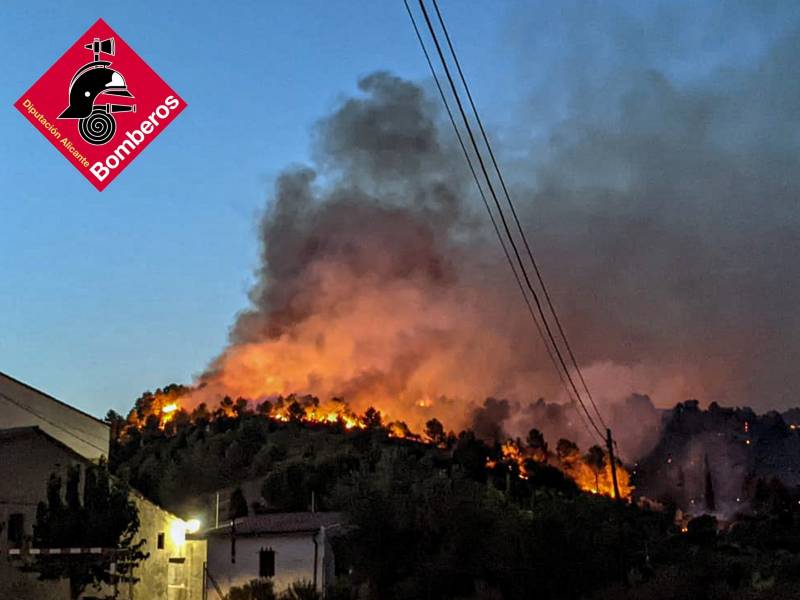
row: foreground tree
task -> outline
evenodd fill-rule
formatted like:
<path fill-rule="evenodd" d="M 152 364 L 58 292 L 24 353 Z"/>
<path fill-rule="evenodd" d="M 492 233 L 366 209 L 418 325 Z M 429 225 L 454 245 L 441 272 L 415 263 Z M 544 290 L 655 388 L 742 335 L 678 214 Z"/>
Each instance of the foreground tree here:
<path fill-rule="evenodd" d="M 66 487 L 59 476 L 52 474 L 47 485 L 47 500 L 38 504 L 33 539 L 36 548 L 104 548 L 103 554 L 41 554 L 26 569 L 37 572 L 41 580 L 69 579 L 71 598 L 77 599 L 89 585 L 113 584 L 110 566 L 124 556 L 124 561 L 117 563 L 116 570 L 120 576 L 130 575 L 132 571 L 147 555 L 141 551 L 144 540 L 134 543 L 134 538 L 139 528 L 138 510 L 129 497 L 129 489 L 117 480 L 111 480 L 105 464 L 86 467 L 81 493 L 81 467 L 75 466 L 68 469 Z"/>

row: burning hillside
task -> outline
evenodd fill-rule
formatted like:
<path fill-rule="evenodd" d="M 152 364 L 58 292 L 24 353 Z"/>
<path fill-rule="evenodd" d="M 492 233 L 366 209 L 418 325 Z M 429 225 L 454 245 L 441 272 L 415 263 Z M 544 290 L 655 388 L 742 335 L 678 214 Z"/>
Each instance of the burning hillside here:
<path fill-rule="evenodd" d="M 294 393 L 347 398 L 356 412 L 373 405 L 419 429 L 434 415 L 452 428 L 468 427 L 471 410 L 489 396 L 517 401 L 521 409 L 510 416 L 506 427 L 521 435 L 537 423 L 518 418 L 540 396 L 562 403 L 567 401 L 527 315 L 449 129 L 441 127 L 436 103 L 417 85 L 383 72 L 359 81 L 360 93 L 342 102 L 314 128 L 313 167 L 288 168 L 277 179 L 259 228 L 261 254 L 248 306 L 231 328 L 230 342 L 201 377 L 194 404 L 225 396 L 259 399 Z M 781 215 L 796 205 L 796 154 L 776 148 L 780 161 L 751 160 L 765 138 L 783 139 L 780 114 L 743 131 L 740 99 L 763 89 L 775 90 L 788 80 L 786 47 L 766 53 L 755 77 L 743 72 L 713 93 L 702 87 L 673 88 L 661 80 L 626 72 L 602 84 L 608 115 L 587 122 L 578 113 L 553 126 L 553 141 L 530 166 L 515 170 L 515 197 L 586 377 L 605 414 L 633 392 L 647 392 L 658 406 L 670 406 L 691 396 L 728 403 L 788 402 L 795 336 L 789 336 L 797 292 L 781 274 L 796 242 Z M 726 127 L 738 132 L 735 151 L 724 147 Z M 775 201 L 776 211 L 761 210 L 764 197 Z M 665 198 L 673 198 L 680 210 L 664 211 Z M 763 129 L 764 138 L 738 135 Z M 698 120 L 715 124 L 707 129 L 697 127 Z"/>
<path fill-rule="evenodd" d="M 427 423 L 424 433 L 413 432 L 404 421 L 392 420 L 371 406 L 362 414 L 355 413 L 344 400 L 336 398 L 323 402 L 310 395 L 300 396 L 292 395 L 256 403 L 241 398 L 235 401 L 225 396 L 212 411 L 203 403 L 187 411 L 182 403 L 193 397 L 193 391 L 186 387 L 173 385 L 142 396 L 128 415 L 125 425 L 119 434 L 123 441 L 130 437 L 128 429 L 161 431 L 172 436 L 184 426 L 199 425 L 201 421 L 210 423 L 219 418 L 235 418 L 254 413 L 277 423 L 300 423 L 313 426 L 331 427 L 345 431 L 375 429 L 383 429 L 388 437 L 448 448 L 457 437 L 452 433 L 446 434 L 440 423 L 434 419 Z M 524 443 L 518 438 L 495 444 L 496 453 L 486 459 L 486 468 L 491 470 L 503 465 L 523 480 L 527 479 L 531 463 L 545 464 L 559 469 L 583 491 L 613 497 L 614 492 L 611 480 L 611 466 L 602 450 L 597 447 L 592 448 L 587 455 L 582 455 L 574 443 L 561 439 L 555 453 L 549 452 L 542 436 L 540 443 Z M 621 498 L 630 499 L 633 490 L 628 473 L 622 464 L 617 463 L 617 474 Z"/>
<path fill-rule="evenodd" d="M 576 446 L 562 439 L 559 450 L 554 456 L 539 447 L 526 446 L 519 440 L 509 440 L 501 445 L 502 457 L 499 462 L 510 464 L 515 466 L 520 478 L 527 479 L 530 462 L 554 465 L 576 483 L 581 490 L 614 498 L 611 464 L 606 454 L 596 446 L 586 455 L 581 455 Z M 618 486 L 621 497 L 629 499 L 633 492 L 629 474 L 623 466 L 617 463 L 617 472 Z M 493 469 L 499 461 L 490 459 L 486 466 Z"/>
<path fill-rule="evenodd" d="M 277 180 L 275 195 L 260 225 L 262 254 L 251 307 L 237 317 L 228 346 L 191 388 L 171 387 L 148 398 L 128 419 L 134 427 L 168 429 L 211 415 L 233 416 L 246 408 L 224 398 L 248 398 L 247 405 L 269 419 L 365 429 L 379 421 L 393 437 L 431 442 L 425 427 L 434 418 L 449 430 L 474 429 L 481 439 L 499 443 L 538 424 L 532 391 L 557 399 L 562 392 L 542 346 L 513 287 L 513 277 L 502 265 L 500 251 L 485 226 L 485 218 L 471 205 L 473 190 L 452 140 L 438 127 L 436 107 L 419 86 L 380 72 L 359 82 L 363 96 L 346 101 L 317 127 L 317 168 L 285 171 Z M 585 490 L 610 494 L 605 467 L 591 469 L 578 452 L 569 457 L 542 454 L 540 461 L 558 466 Z M 550 439 L 569 438 L 589 447 L 573 412 L 559 418 L 559 426 L 542 425 Z M 521 442 L 509 441 L 503 448 L 518 448 L 518 455 L 501 451 L 493 461 L 510 465 L 525 479 L 527 461 L 536 459 Z M 486 437 L 478 421 L 486 422 L 490 403 L 509 408 Z M 491 400 L 481 405 L 489 397 L 515 399 L 512 403 Z M 625 477 L 623 496 L 630 493 Z"/>
<path fill-rule="evenodd" d="M 483 214 L 476 210 L 473 186 L 448 131 L 440 129 L 435 105 L 418 86 L 382 72 L 361 80 L 361 96 L 347 100 L 316 128 L 316 170 L 303 168 L 286 171 L 278 178 L 274 196 L 260 224 L 261 258 L 249 308 L 239 315 L 231 331 L 229 345 L 201 376 L 186 405 L 215 402 L 225 396 L 262 400 L 297 394 L 321 398 L 346 398 L 356 414 L 372 406 L 420 432 L 432 417 L 453 429 L 471 428 L 471 416 L 486 397 L 511 398 L 521 410 L 540 395 L 560 401 L 567 400 L 516 289 Z M 520 435 L 536 424 L 529 419 L 508 418 L 507 432 Z M 579 425 L 567 436 L 587 446 Z"/>
<path fill-rule="evenodd" d="M 325 399 L 347 398 L 348 410 L 327 399 L 307 417 L 311 420 L 343 420 L 354 423 L 370 406 L 420 432 L 431 418 L 439 419 L 448 429 L 473 428 L 472 417 L 486 397 L 511 398 L 513 408 L 499 425 L 505 436 L 525 434 L 532 426 L 541 427 L 550 438 L 569 437 L 584 446 L 591 445 L 549 364 L 546 352 L 531 323 L 496 244 L 485 225 L 485 216 L 475 210 L 472 183 L 465 177 L 463 160 L 453 152 L 452 139 L 439 128 L 435 105 L 418 86 L 381 72 L 359 82 L 363 95 L 347 101 L 317 127 L 317 171 L 296 168 L 282 174 L 260 226 L 261 259 L 251 296 L 252 306 L 239 315 L 230 333 L 230 343 L 199 378 L 182 402 L 189 411 L 203 403 L 211 406 L 225 396 L 249 398 L 256 402 L 297 394 Z M 564 414 L 551 426 L 540 425 L 540 420 L 553 421 L 531 403 L 540 395 L 564 404 Z M 625 396 L 626 390 L 614 390 L 610 397 L 598 392 L 598 401 L 607 406 Z M 622 440 L 622 447 L 638 449 L 641 440 Z"/>
<path fill-rule="evenodd" d="M 162 428 L 226 397 L 252 399 L 270 419 L 366 426 L 367 410 L 373 406 L 400 437 L 422 432 L 433 417 L 449 430 L 480 429 L 477 419 L 486 398 L 507 398 L 496 403 L 502 415 L 488 420 L 489 438 L 500 442 L 539 427 L 550 440 L 573 439 L 585 448 L 592 444 L 560 386 L 477 203 L 472 183 L 448 129 L 441 129 L 436 105 L 418 85 L 378 72 L 359 81 L 360 94 L 339 104 L 315 129 L 314 168 L 293 168 L 281 173 L 259 227 L 261 254 L 248 308 L 237 316 L 227 346 L 179 401 L 166 397 L 154 411 Z M 616 435 L 621 457 L 630 463 L 646 455 L 657 442 L 661 416 L 654 404 L 667 406 L 696 393 L 708 397 L 725 392 L 733 402 L 760 380 L 782 380 L 787 352 L 767 361 L 772 349 L 752 346 L 760 339 L 784 339 L 770 328 L 791 305 L 793 289 L 769 296 L 779 300 L 765 323 L 739 275 L 741 255 L 752 237 L 746 226 L 718 230 L 717 223 L 730 222 L 728 181 L 776 181 L 750 161 L 745 172 L 733 154 L 718 151 L 717 139 L 658 135 L 636 128 L 650 112 L 670 115 L 668 131 L 696 134 L 692 94 L 659 87 L 650 79 L 621 79 L 623 88 L 609 91 L 608 98 L 650 97 L 650 103 L 625 102 L 602 129 L 588 136 L 579 118 L 554 128 L 564 134 L 541 165 L 536 187 L 520 180 L 520 206 L 537 205 L 536 220 L 523 208 L 521 218 L 536 244 L 550 286 L 593 393 Z M 757 280 L 780 264 L 786 251 L 773 252 L 754 253 L 752 291 L 770 288 Z M 763 195 L 742 184 L 735 204 L 745 217 Z M 673 196 L 689 209 L 664 215 L 652 207 Z M 622 189 L 585 167 L 597 163 L 603 173 L 626 173 Z M 698 179 L 685 161 L 699 152 L 708 167 Z M 575 478 L 588 490 L 594 475 L 577 466 Z M 295 394 L 323 399 L 311 404 L 279 402 Z M 524 474 L 525 451 L 516 460 L 510 446 L 506 458 Z M 683 215 L 708 215 L 708 222 L 685 222 Z M 706 238 L 717 240 L 725 252 L 709 251 Z M 599 470 L 593 487 L 603 489 L 603 469 Z M 795 197 L 764 185 L 780 199 Z M 651 392 L 654 399 L 630 394 L 638 389 Z M 721 127 L 731 115 L 723 110 L 717 117 Z M 792 248 L 782 236 L 774 247 Z M 681 109 L 662 111 L 664 101 Z M 779 54 L 764 59 L 782 65 Z M 660 160 L 646 161 L 655 151 Z"/>

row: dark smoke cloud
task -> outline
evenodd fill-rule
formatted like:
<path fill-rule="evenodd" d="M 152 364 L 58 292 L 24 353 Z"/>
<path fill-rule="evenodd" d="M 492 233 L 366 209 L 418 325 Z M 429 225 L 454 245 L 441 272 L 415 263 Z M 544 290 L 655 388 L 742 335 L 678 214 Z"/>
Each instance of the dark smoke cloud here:
<path fill-rule="evenodd" d="M 680 65 L 694 63 L 686 45 L 709 44 L 724 27 L 739 34 L 752 31 L 741 23 L 754 12 L 735 4 L 702 36 L 687 40 L 673 33 L 691 25 L 691 17 L 674 18 L 670 9 L 648 22 L 609 18 L 604 29 L 595 13 L 567 7 L 545 17 L 562 21 L 550 32 L 568 52 L 552 77 L 529 78 L 537 90 L 506 141 L 516 154 L 507 164 L 520 211 L 585 374 L 600 406 L 635 456 L 650 449 L 661 419 L 657 408 L 691 397 L 764 408 L 785 406 L 796 401 L 795 367 L 800 353 L 798 266 L 793 257 L 800 255 L 800 155 L 798 151 L 800 83 L 795 73 L 800 51 L 800 29 L 762 17 L 765 43 L 738 54 L 721 54 L 690 73 Z M 315 129 L 314 167 L 290 169 L 279 177 L 260 229 L 263 251 L 251 307 L 236 318 L 230 345 L 205 374 L 205 392 L 256 397 L 293 392 L 348 397 L 359 409 L 371 404 L 418 427 L 435 415 L 449 428 L 470 425 L 485 397 L 507 398 L 508 416 L 486 415 L 487 428 L 523 436 L 533 425 L 556 437 L 587 438 L 573 409 L 565 399 L 479 206 L 463 163 L 434 98 L 417 85 L 383 72 L 361 79 L 359 95 L 343 103 Z M 525 43 L 512 31 L 512 43 Z"/>
<path fill-rule="evenodd" d="M 257 285 L 251 293 L 252 307 L 239 315 L 231 334 L 231 344 L 203 378 L 206 385 L 199 394 L 225 394 L 254 398 L 294 392 L 344 397 L 360 411 L 372 404 L 394 419 L 403 419 L 419 430 L 430 417 L 441 418 L 450 429 L 469 424 L 471 409 L 490 395 L 524 398 L 533 391 L 554 390 L 548 376 L 537 369 L 539 348 L 517 298 L 509 298 L 510 275 L 498 260 L 498 248 L 486 235 L 484 222 L 469 203 L 471 191 L 462 158 L 455 152 L 449 131 L 439 126 L 437 107 L 419 86 L 386 73 L 376 73 L 358 82 L 362 94 L 343 103 L 316 127 L 315 168 L 292 169 L 279 176 L 270 206 L 261 223 L 262 256 Z"/>
<path fill-rule="evenodd" d="M 562 111 L 535 142 L 535 184 L 520 180 L 517 194 L 530 209 L 527 220 L 581 358 L 600 389 L 619 387 L 620 379 L 664 405 L 689 397 L 767 409 L 797 403 L 796 363 L 800 354 L 800 324 L 796 308 L 800 299 L 800 268 L 794 257 L 800 253 L 800 118 L 800 83 L 795 73 L 800 51 L 797 6 L 772 2 L 770 12 L 755 4 L 732 4 L 712 11 L 659 5 L 653 14 L 633 18 L 614 11 L 559 9 L 557 34 L 567 56 L 558 59 L 552 72 Z M 553 98 L 536 96 L 535 109 L 554 115 Z"/>
<path fill-rule="evenodd" d="M 482 406 L 474 410 L 471 428 L 475 433 L 477 437 L 491 443 L 498 442 L 503 442 L 508 436 L 504 429 L 504 424 L 511 414 L 512 407 L 508 400 L 498 400 L 494 398 L 487 398 Z M 519 407 L 515 405 L 514 409 L 518 411 Z"/>

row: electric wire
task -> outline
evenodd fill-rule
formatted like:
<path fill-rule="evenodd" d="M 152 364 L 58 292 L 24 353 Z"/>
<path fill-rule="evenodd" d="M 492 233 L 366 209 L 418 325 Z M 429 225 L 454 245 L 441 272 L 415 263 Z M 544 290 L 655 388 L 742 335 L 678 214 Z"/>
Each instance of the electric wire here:
<path fill-rule="evenodd" d="M 432 0 L 438 19 L 454 62 L 485 145 L 488 151 L 490 158 L 515 222 L 516 226 L 534 270 L 537 279 L 543 292 L 547 306 L 553 316 L 556 327 L 589 400 L 603 427 L 607 429 L 607 425 L 600 412 L 590 391 L 571 346 L 565 333 L 560 319 L 553 303 L 548 289 L 542 276 L 538 263 L 535 259 L 526 235 L 520 221 L 503 176 L 490 143 L 453 45 L 438 4 L 438 0 Z"/>
<path fill-rule="evenodd" d="M 532 295 L 548 336 L 552 342 L 558 359 L 577 398 L 589 422 L 601 440 L 604 438 L 602 432 L 595 422 L 582 400 L 579 392 L 570 374 L 545 315 L 541 302 L 532 284 L 496 193 L 468 119 L 434 28 L 423 0 L 419 0 L 419 4 L 446 75 L 463 121 L 490 193 L 497 208 L 506 234 L 510 243 L 526 284 Z"/>
<path fill-rule="evenodd" d="M 455 134 L 481 198 L 506 259 L 512 271 L 514 278 L 526 304 L 529 313 L 542 340 L 549 357 L 567 394 L 571 404 L 577 412 L 579 420 L 591 437 L 594 434 L 578 409 L 576 401 L 558 364 L 547 337 L 541 326 L 512 259 L 474 167 L 473 163 L 456 122 L 445 93 L 443 89 L 413 14 L 407 0 L 403 0 L 417 38 Z"/>
<path fill-rule="evenodd" d="M 602 441 L 603 433 L 598 426 L 582 400 L 581 395 L 570 373 L 547 319 L 539 297 L 532 284 L 500 203 L 471 127 L 454 81 L 426 7 L 423 0 L 419 0 L 420 7 L 433 41 L 468 135 L 488 188 L 499 214 L 504 230 L 509 241 L 526 284 L 534 300 L 548 336 L 553 344 L 559 363 L 563 369 L 574 393 L 590 424 Z"/>

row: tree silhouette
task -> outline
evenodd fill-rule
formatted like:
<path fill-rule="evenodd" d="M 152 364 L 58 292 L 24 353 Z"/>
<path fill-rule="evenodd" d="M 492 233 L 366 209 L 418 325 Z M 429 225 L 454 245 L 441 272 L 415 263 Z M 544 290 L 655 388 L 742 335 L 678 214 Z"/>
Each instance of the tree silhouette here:
<path fill-rule="evenodd" d="M 542 462 L 547 462 L 548 452 L 548 446 L 542 433 L 542 432 L 535 428 L 534 428 L 529 431 L 527 438 L 527 443 L 533 452 L 536 459 Z"/>
<path fill-rule="evenodd" d="M 439 446 L 444 445 L 446 441 L 446 435 L 442 424 L 437 418 L 431 418 L 426 424 L 425 433 L 432 443 Z"/>
<path fill-rule="evenodd" d="M 36 548 L 88 548 L 97 547 L 113 551 L 100 554 L 54 554 L 40 555 L 25 569 L 37 572 L 41 580 L 69 579 L 71 598 L 77 599 L 89 585 L 114 583 L 110 571 L 111 564 L 123 558 L 115 567 L 119 575 L 129 575 L 147 555 L 140 550 L 146 541 L 133 542 L 139 527 L 138 509 L 129 498 L 129 488 L 110 477 L 105 464 L 87 466 L 85 470 L 82 495 L 80 491 L 81 467 L 75 466 L 68 469 L 66 487 L 58 475 L 51 475 L 47 485 L 47 500 L 38 504 L 33 539 Z"/>
<path fill-rule="evenodd" d="M 578 456 L 579 452 L 578 446 L 573 442 L 564 438 L 558 440 L 556 451 L 558 459 L 562 462 L 568 462 L 575 459 Z"/>
<path fill-rule="evenodd" d="M 229 519 L 233 520 L 239 518 L 247 516 L 249 512 L 248 505 L 241 488 L 237 487 L 231 494 L 230 498 L 229 513 Z"/>
<path fill-rule="evenodd" d="M 604 471 L 606 464 L 606 458 L 605 453 L 600 446 L 594 445 L 589 450 L 586 457 L 587 464 L 588 464 L 594 473 L 596 485 L 595 486 L 595 490 L 599 492 L 599 475 Z"/>

